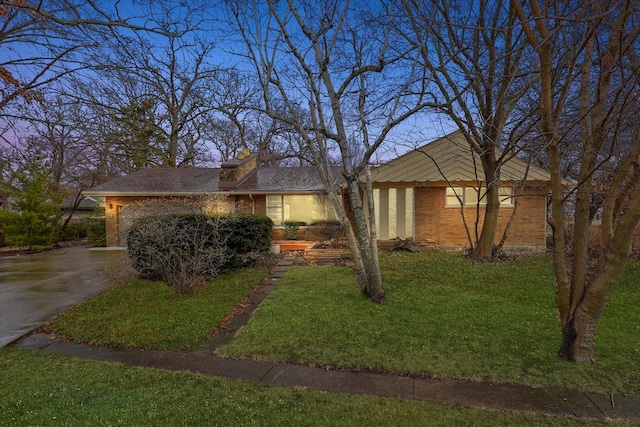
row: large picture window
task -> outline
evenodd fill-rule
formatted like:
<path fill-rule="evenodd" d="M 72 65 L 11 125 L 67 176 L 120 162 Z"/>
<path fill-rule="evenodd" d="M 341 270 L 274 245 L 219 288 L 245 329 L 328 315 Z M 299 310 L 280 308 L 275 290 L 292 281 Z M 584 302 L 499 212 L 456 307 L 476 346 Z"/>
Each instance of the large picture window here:
<path fill-rule="evenodd" d="M 318 220 L 327 220 L 336 219 L 335 213 L 327 198 L 321 195 L 266 195 L 266 213 L 273 221 L 275 226 L 279 226 L 283 225 L 284 221 L 290 220 L 301 221 L 308 223 Z"/>
<path fill-rule="evenodd" d="M 479 189 L 474 187 L 446 187 L 446 207 L 460 207 L 460 201 L 466 207 L 474 206 L 478 205 L 482 206 L 486 205 L 486 188 Z M 513 206 L 513 189 L 510 187 L 500 187 L 499 190 L 500 207 L 509 207 Z"/>

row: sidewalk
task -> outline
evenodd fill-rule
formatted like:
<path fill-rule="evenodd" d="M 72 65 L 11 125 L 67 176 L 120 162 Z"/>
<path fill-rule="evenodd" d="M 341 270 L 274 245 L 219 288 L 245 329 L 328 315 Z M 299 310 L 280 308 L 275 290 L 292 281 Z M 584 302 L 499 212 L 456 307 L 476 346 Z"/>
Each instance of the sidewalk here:
<path fill-rule="evenodd" d="M 15 347 L 48 351 L 59 354 L 146 367 L 198 373 L 208 375 L 282 386 L 298 386 L 334 392 L 352 393 L 420 400 L 508 411 L 529 412 L 548 415 L 606 420 L 615 419 L 640 423 L 640 396 L 612 395 L 546 387 L 531 387 L 526 385 L 434 378 L 417 378 L 395 375 L 330 370 L 290 364 L 221 358 L 215 355 L 213 351 L 231 340 L 240 327 L 244 325 L 253 311 L 275 287 L 293 263 L 285 259 L 276 266 L 264 287 L 250 297 L 249 304 L 224 327 L 221 333 L 212 338 L 207 349 L 195 351 L 124 350 L 67 343 L 51 339 L 48 335 L 39 333 L 27 336 L 15 343 Z"/>

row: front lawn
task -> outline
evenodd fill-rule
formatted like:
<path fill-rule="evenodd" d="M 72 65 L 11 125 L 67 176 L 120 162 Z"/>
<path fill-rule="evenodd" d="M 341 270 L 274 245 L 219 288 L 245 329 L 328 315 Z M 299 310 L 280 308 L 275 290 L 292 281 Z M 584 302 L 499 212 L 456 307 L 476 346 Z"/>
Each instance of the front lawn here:
<path fill-rule="evenodd" d="M 287 388 L 137 367 L 66 357 L 33 350 L 1 348 L 0 356 L 0 426 L 93 426 L 97 425 L 122 426 L 362 426 L 449 426 L 454 425 L 499 426 L 527 425 L 546 426 L 603 425 L 596 422 L 474 409 L 417 401 L 323 392 L 301 388 Z"/>
<path fill-rule="evenodd" d="M 549 256 L 539 256 L 499 264 L 474 263 L 459 255 L 432 253 L 406 254 L 390 253 L 380 256 L 387 298 L 386 305 L 376 305 L 367 301 L 359 294 L 353 273 L 349 268 L 328 266 L 296 268 L 290 271 L 233 342 L 219 351 L 222 355 L 375 371 L 386 371 L 569 387 L 595 391 L 640 393 L 640 297 L 637 279 L 640 275 L 640 262 L 631 262 L 604 312 L 597 335 L 597 362 L 593 365 L 580 365 L 564 362 L 555 356 L 561 340 L 554 304 L 553 279 Z"/>
<path fill-rule="evenodd" d="M 254 287 L 263 280 L 269 272 L 266 268 L 247 268 L 219 275 L 194 295 L 175 295 L 165 283 L 142 280 L 132 280 L 76 307 L 58 317 L 47 326 L 48 331 L 65 336 L 79 342 L 120 347 L 129 347 L 163 349 L 192 349 L 206 346 L 206 337 Z"/>

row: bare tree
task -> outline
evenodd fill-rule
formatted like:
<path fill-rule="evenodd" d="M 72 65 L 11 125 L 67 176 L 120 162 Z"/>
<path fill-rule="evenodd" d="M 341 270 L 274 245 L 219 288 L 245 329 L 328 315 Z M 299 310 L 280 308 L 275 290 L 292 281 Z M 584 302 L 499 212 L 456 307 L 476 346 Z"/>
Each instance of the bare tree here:
<path fill-rule="evenodd" d="M 217 102 L 213 104 L 214 110 L 210 117 L 204 132 L 205 136 L 217 152 L 218 158 L 213 157 L 214 163 L 232 159 L 246 147 L 257 154 L 260 164 L 277 164 L 281 165 L 289 163 L 293 160 L 300 164 L 308 163 L 308 157 L 302 141 L 293 127 L 264 113 L 261 107 L 261 87 L 251 76 L 234 69 L 226 69 L 219 72 L 216 85 L 211 87 L 213 97 Z M 281 106 L 283 113 L 285 108 Z"/>
<path fill-rule="evenodd" d="M 392 17 L 398 12 L 391 5 L 374 6 L 359 2 L 332 0 L 318 2 L 268 1 L 265 5 L 260 1 L 227 2 L 234 22 L 245 46 L 244 56 L 254 68 L 255 76 L 261 86 L 264 111 L 273 118 L 285 123 L 295 129 L 302 139 L 319 173 L 338 217 L 345 228 L 355 267 L 358 283 L 363 294 L 372 301 L 382 303 L 385 299 L 378 263 L 371 183 L 363 181 L 371 157 L 385 141 L 390 131 L 429 104 L 424 95 L 424 73 L 411 54 L 416 52 L 416 48 L 395 35 Z M 331 162 L 332 153 L 338 154 L 341 177 L 335 175 Z M 350 212 L 345 211 L 340 186 L 343 179 Z M 362 148 L 360 156 L 354 156 L 354 145 Z"/>
<path fill-rule="evenodd" d="M 43 100 L 41 90 L 51 83 L 63 77 L 87 68 L 82 56 L 99 46 L 103 46 L 104 37 L 119 28 L 124 28 L 135 31 L 143 30 L 161 33 L 161 29 L 145 26 L 150 21 L 137 19 L 147 16 L 150 11 L 145 9 L 139 16 L 130 15 L 126 17 L 120 13 L 118 2 L 112 6 L 84 0 L 46 0 L 41 2 L 21 1 L 0 1 L 0 18 L 2 22 L 0 29 L 0 117 L 5 116 L 11 108 L 13 114 L 19 114 L 14 111 L 20 108 L 22 101 L 29 103 Z"/>
<path fill-rule="evenodd" d="M 423 63 L 432 75 L 432 88 L 444 101 L 439 111 L 449 117 L 462 132 L 470 148 L 470 155 L 479 160 L 480 166 L 478 176 L 478 199 L 484 200 L 484 218 L 481 224 L 476 222 L 475 238 L 471 241 L 473 255 L 478 258 L 492 259 L 500 204 L 501 167 L 517 149 L 518 141 L 517 135 L 518 121 L 512 114 L 525 93 L 531 90 L 532 74 L 522 72 L 528 66 L 527 45 L 520 29 L 515 26 L 515 16 L 508 6 L 508 0 L 470 2 L 442 0 L 433 1 L 404 0 L 403 5 L 408 22 L 404 31 L 408 39 L 419 43 Z M 478 237 L 478 225 L 481 229 Z"/>
<path fill-rule="evenodd" d="M 143 1 L 130 5 L 82 0 L 45 0 L 40 2 L 26 1 L 0 1 L 0 131 L 0 143 L 29 155 L 28 147 L 21 143 L 29 136 L 37 136 L 38 143 L 50 162 L 54 181 L 75 193 L 77 205 L 81 199 L 80 190 L 113 175 L 103 171 L 111 168 L 110 157 L 88 143 L 95 141 L 86 119 L 90 118 L 80 105 L 70 102 L 67 91 L 70 78 L 81 75 L 85 82 L 97 76 L 91 72 L 96 63 L 95 58 L 106 57 L 107 43 L 120 38 L 123 34 L 152 33 L 159 37 L 167 35 L 164 29 L 154 24 L 157 8 L 166 6 L 166 1 Z M 89 164 L 100 158 L 100 167 L 96 167 L 97 174 L 89 172 Z M 99 119 L 99 114 L 90 119 Z M 98 128 L 96 123 L 91 130 Z"/>
<path fill-rule="evenodd" d="M 305 149 L 304 144 L 295 129 L 285 123 L 272 118 L 260 112 L 248 110 L 246 106 L 236 111 L 227 111 L 229 119 L 214 117 L 209 123 L 209 127 L 206 131 L 206 136 L 219 155 L 211 159 L 216 163 L 234 158 L 246 147 L 252 152 L 258 153 L 258 160 L 261 165 L 308 165 L 310 157 Z"/>
<path fill-rule="evenodd" d="M 559 356 L 576 362 L 591 363 L 595 361 L 595 335 L 597 324 L 626 262 L 631 246 L 633 232 L 640 218 L 640 128 L 637 124 L 637 112 L 640 77 L 638 56 L 640 28 L 639 4 L 637 0 L 609 2 L 547 2 L 510 0 L 539 62 L 541 136 L 545 143 L 551 174 L 552 196 L 552 216 L 549 220 L 553 230 L 554 250 L 553 262 L 556 286 L 556 301 L 563 338 Z M 568 114 L 577 117 L 573 128 L 580 136 L 574 214 L 566 218 L 561 156 L 564 139 L 562 121 Z M 602 246 L 599 252 L 590 252 L 591 198 L 597 175 L 607 165 L 612 175 L 605 192 L 601 228 Z M 632 138 L 623 126 L 632 114 L 635 129 Z M 577 93 L 579 110 L 570 110 L 572 93 Z M 565 226 L 569 218 L 573 223 L 573 236 L 569 235 Z"/>
<path fill-rule="evenodd" d="M 93 166 L 87 155 L 90 147 L 82 131 L 83 116 L 77 104 L 70 104 L 61 98 L 47 98 L 44 102 L 31 106 L 32 116 L 29 121 L 32 128 L 31 144 L 23 150 L 27 153 L 36 148 L 44 157 L 50 166 L 51 179 L 61 190 L 64 195 L 71 203 L 65 206 L 67 215 L 65 222 L 61 225 L 60 230 L 61 234 L 68 224 L 83 199 L 82 191 L 96 184 L 96 176 L 93 170 Z"/>
<path fill-rule="evenodd" d="M 196 3 L 181 5 L 179 9 L 173 8 L 165 12 L 166 16 L 157 18 L 157 26 L 163 29 L 164 35 L 150 37 L 142 32 L 115 38 L 111 58 L 96 58 L 99 73 L 110 76 L 109 80 L 129 80 L 131 86 L 136 88 L 134 95 L 140 99 L 130 99 L 124 105 L 133 105 L 132 101 L 151 102 L 154 106 L 154 120 L 163 132 L 165 144 L 161 152 L 161 167 L 177 167 L 181 165 L 193 165 L 205 147 L 204 127 L 218 104 L 219 83 L 230 75 L 212 62 L 215 45 L 206 31 L 211 30 L 209 20 L 205 14 L 207 7 Z"/>
<path fill-rule="evenodd" d="M 146 86 L 125 73 L 111 69 L 105 72 L 87 77 L 83 76 L 70 79 L 66 86 L 59 91 L 67 104 L 76 106 L 76 128 L 87 145 L 85 153 L 90 160 L 96 172 L 97 179 L 101 182 L 145 167 L 160 166 L 165 163 L 167 146 L 166 134 L 161 126 L 158 102 L 150 97 Z"/>

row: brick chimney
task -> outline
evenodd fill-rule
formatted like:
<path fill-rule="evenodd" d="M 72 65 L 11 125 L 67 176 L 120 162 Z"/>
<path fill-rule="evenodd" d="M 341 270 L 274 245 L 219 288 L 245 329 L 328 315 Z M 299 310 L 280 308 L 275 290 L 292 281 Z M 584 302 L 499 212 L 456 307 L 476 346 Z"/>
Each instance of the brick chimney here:
<path fill-rule="evenodd" d="M 219 186 L 221 190 L 228 190 L 235 189 L 253 173 L 254 173 L 257 167 L 257 155 L 252 153 L 245 147 L 239 155 L 236 158 L 223 163 L 221 166 L 220 177 L 220 182 Z"/>

